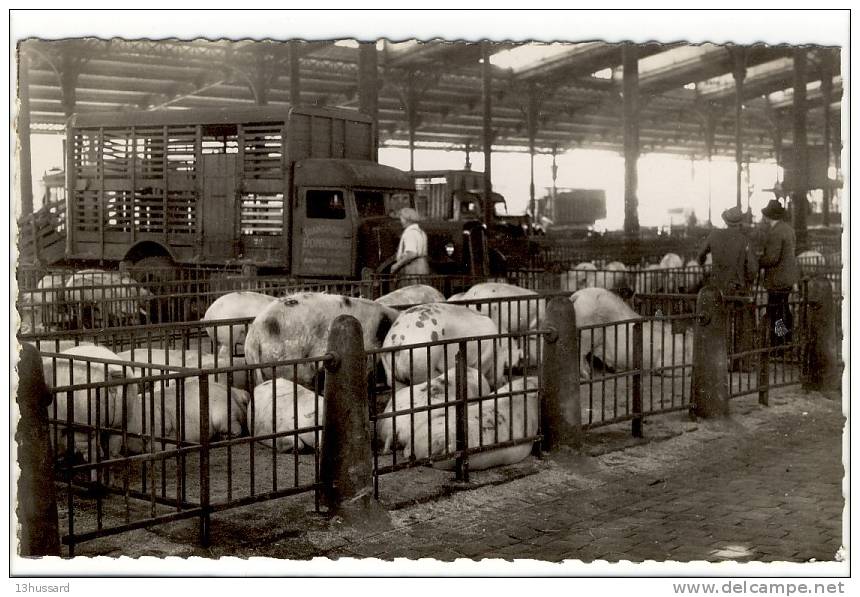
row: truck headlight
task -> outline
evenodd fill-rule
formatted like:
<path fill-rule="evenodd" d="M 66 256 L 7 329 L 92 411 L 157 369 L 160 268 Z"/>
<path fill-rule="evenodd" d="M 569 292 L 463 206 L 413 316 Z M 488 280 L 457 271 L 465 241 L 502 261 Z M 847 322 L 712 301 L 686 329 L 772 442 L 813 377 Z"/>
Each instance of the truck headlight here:
<path fill-rule="evenodd" d="M 445 246 L 445 251 L 448 257 L 450 257 L 454 254 L 455 250 L 455 246 L 452 242 L 448 242 Z"/>

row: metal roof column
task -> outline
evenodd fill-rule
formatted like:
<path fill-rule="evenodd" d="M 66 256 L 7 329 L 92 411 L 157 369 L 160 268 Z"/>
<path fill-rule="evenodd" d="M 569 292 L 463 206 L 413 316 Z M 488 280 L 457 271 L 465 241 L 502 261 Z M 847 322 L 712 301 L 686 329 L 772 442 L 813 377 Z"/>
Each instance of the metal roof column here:
<path fill-rule="evenodd" d="M 407 76 L 406 105 L 406 114 L 408 130 L 408 139 L 410 172 L 414 172 L 414 159 L 415 131 L 417 124 L 417 99 L 415 91 L 415 75 L 414 70 L 410 69 Z"/>
<path fill-rule="evenodd" d="M 290 81 L 289 85 L 290 97 L 290 102 L 292 106 L 300 105 L 301 101 L 301 80 L 299 54 L 299 42 L 292 39 L 289 43 Z"/>
<path fill-rule="evenodd" d="M 833 77 L 833 54 L 828 48 L 822 52 L 821 61 L 821 81 L 823 101 L 823 116 L 824 120 L 823 129 L 823 140 L 825 156 L 825 185 L 823 191 L 822 218 L 822 224 L 826 227 L 830 225 L 830 205 L 832 198 L 832 188 L 830 182 L 829 172 L 831 160 L 831 112 Z"/>
<path fill-rule="evenodd" d="M 545 210 L 545 216 L 554 221 L 555 215 L 557 188 L 557 176 L 558 172 L 557 159 L 557 148 L 554 144 L 552 152 L 552 161 L 551 170 L 552 184 L 550 197 L 550 206 L 549 210 Z"/>
<path fill-rule="evenodd" d="M 491 164 L 493 135 L 492 126 L 492 74 L 490 61 L 489 42 L 485 40 L 481 42 L 482 77 L 483 121 L 484 178 L 483 200 L 484 206 L 484 223 L 492 222 L 493 210 L 493 205 L 490 199 L 492 190 Z"/>
<path fill-rule="evenodd" d="M 374 148 L 378 148 L 378 131 L 379 127 L 378 100 L 377 51 L 375 42 L 361 43 L 359 47 L 358 81 L 359 105 L 359 111 L 372 117 L 373 122 Z"/>
<path fill-rule="evenodd" d="M 638 85 L 639 85 L 638 52 L 637 45 L 630 43 L 625 43 L 622 48 L 623 82 L 623 108 L 625 179 L 625 209 L 624 228 L 626 236 L 637 236 L 639 231 L 637 187 L 638 187 L 639 132 Z"/>
<path fill-rule="evenodd" d="M 537 95 L 534 83 L 530 81 L 528 91 L 527 121 L 530 163 L 530 183 L 529 187 L 530 209 L 533 223 L 536 218 L 535 180 L 534 172 L 535 142 L 538 126 L 538 122 L 539 108 Z"/>
<path fill-rule="evenodd" d="M 19 95 L 18 118 L 18 136 L 20 152 L 19 157 L 20 166 L 19 177 L 22 210 L 20 216 L 30 216 L 34 213 L 31 170 L 30 129 L 29 75 L 29 55 L 23 51 L 23 44 L 19 44 L 18 91 Z M 33 237 L 34 245 L 37 239 Z"/>
<path fill-rule="evenodd" d="M 735 83 L 735 148 L 736 170 L 736 206 L 741 210 L 741 187 L 743 164 L 742 112 L 743 108 L 743 94 L 744 80 L 746 76 L 746 50 L 742 46 L 730 49 L 734 62 L 733 76 Z"/>
<path fill-rule="evenodd" d="M 807 97 L 806 93 L 807 77 L 807 51 L 805 47 L 801 47 L 794 50 L 794 92 L 792 108 L 793 121 L 794 169 L 795 173 L 791 193 L 795 232 L 798 250 L 804 250 L 807 244 L 806 201 L 808 186 L 808 166 L 807 133 L 806 127 L 807 121 Z"/>

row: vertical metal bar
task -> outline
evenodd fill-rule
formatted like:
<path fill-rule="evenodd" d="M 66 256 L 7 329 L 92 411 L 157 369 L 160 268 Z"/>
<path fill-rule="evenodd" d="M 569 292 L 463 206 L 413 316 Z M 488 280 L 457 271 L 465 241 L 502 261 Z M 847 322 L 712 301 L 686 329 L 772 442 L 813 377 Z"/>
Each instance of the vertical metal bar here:
<path fill-rule="evenodd" d="M 202 250 L 204 235 L 204 220 L 206 207 L 204 197 L 204 169 L 202 131 L 202 125 L 196 125 L 195 130 L 194 153 L 194 181 L 196 194 L 197 224 L 197 244 L 201 249 L 201 253 L 206 254 Z"/>
<path fill-rule="evenodd" d="M 131 152 L 130 159 L 130 179 L 129 214 L 129 240 L 130 246 L 134 245 L 136 238 L 136 226 L 135 209 L 137 181 L 137 138 L 136 127 L 132 126 L 130 130 L 130 140 Z"/>
<path fill-rule="evenodd" d="M 761 319 L 761 327 L 759 333 L 759 355 L 758 378 L 758 384 L 759 404 L 766 406 L 769 405 L 769 397 L 768 393 L 770 377 L 769 365 L 770 357 L 770 331 L 771 325 L 770 318 L 766 313 Z"/>
<path fill-rule="evenodd" d="M 168 126 L 164 125 L 162 131 L 163 140 L 162 155 L 162 168 L 163 186 L 162 207 L 163 211 L 162 218 L 162 235 L 165 245 L 169 244 L 168 227 L 168 193 L 169 189 L 168 164 L 169 139 Z"/>
<path fill-rule="evenodd" d="M 642 321 L 638 321 L 633 324 L 633 364 L 634 374 L 632 380 L 632 394 L 633 408 L 632 433 L 633 437 L 639 438 L 643 437 L 642 380 L 643 363 L 642 362 L 643 336 Z"/>
<path fill-rule="evenodd" d="M 105 226 L 106 224 L 104 214 L 105 189 L 104 174 L 104 127 L 98 128 L 97 172 L 99 186 L 98 193 L 99 238 L 99 259 L 103 260 L 105 257 L 104 251 L 105 237 Z"/>
<path fill-rule="evenodd" d="M 200 500 L 201 511 L 200 526 L 200 543 L 202 547 L 208 547 L 210 538 L 210 488 L 209 451 L 210 419 L 209 388 L 208 375 L 204 373 L 199 376 L 199 413 L 200 419 L 199 423 L 200 435 Z"/>
<path fill-rule="evenodd" d="M 460 342 L 456 360 L 456 394 L 455 421 L 455 448 L 457 453 L 456 464 L 456 481 L 469 482 L 468 435 L 468 406 L 467 363 L 466 342 Z"/>

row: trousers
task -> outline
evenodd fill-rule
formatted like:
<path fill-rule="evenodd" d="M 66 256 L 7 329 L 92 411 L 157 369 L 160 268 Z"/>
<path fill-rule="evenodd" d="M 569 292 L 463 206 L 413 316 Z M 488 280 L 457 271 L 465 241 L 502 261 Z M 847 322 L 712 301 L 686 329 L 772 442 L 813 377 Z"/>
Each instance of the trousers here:
<path fill-rule="evenodd" d="M 776 346 L 791 343 L 793 327 L 793 317 L 789 305 L 789 300 L 790 290 L 768 290 L 768 301 L 766 309 L 770 328 L 771 344 Z"/>

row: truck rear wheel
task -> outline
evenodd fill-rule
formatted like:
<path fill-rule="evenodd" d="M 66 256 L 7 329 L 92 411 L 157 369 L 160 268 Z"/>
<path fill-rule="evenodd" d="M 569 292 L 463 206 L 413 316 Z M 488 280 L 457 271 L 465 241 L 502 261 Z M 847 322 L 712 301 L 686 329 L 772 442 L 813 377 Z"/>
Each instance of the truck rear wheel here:
<path fill-rule="evenodd" d="M 163 255 L 155 255 L 142 258 L 134 263 L 129 269 L 131 276 L 139 282 L 143 284 L 157 284 L 163 282 L 169 282 L 179 278 L 180 268 L 173 261 L 170 257 Z"/>

